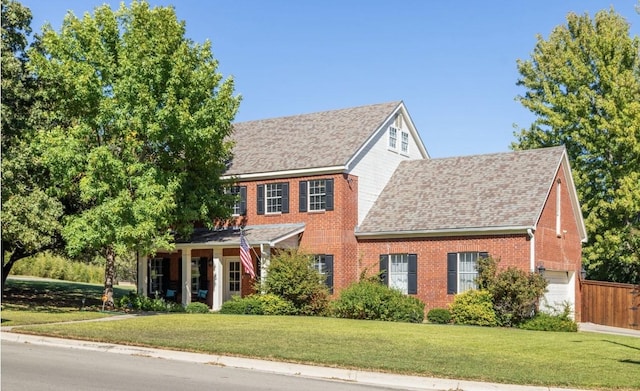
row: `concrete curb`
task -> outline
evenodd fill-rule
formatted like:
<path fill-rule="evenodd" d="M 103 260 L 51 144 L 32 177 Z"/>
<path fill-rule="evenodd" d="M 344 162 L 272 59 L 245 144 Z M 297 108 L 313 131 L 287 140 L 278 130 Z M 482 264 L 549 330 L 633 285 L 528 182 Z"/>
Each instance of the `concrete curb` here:
<path fill-rule="evenodd" d="M 2 340 L 20 343 L 53 346 L 138 356 L 144 356 L 170 360 L 174 360 L 252 370 L 286 375 L 379 386 L 409 390 L 438 391 L 583 391 L 574 389 L 534 386 L 528 386 L 433 378 L 382 373 L 298 364 L 225 356 L 186 352 L 85 341 L 14 333 L 3 330 L 0 334 Z"/>

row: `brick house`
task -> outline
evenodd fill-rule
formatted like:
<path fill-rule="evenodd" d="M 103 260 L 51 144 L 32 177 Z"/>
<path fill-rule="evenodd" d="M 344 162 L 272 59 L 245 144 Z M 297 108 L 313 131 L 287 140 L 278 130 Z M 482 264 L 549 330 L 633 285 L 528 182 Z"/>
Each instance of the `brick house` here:
<path fill-rule="evenodd" d="M 486 253 L 500 259 L 503 266 L 513 265 L 528 271 L 544 270 L 550 284 L 547 299 L 552 305 L 566 300 L 579 309 L 579 285 L 576 280 L 581 267 L 581 243 L 586 240 L 586 232 L 564 147 L 443 159 L 431 159 L 402 101 L 353 108 L 234 124 L 234 156 L 225 177 L 235 179 L 239 201 L 233 208 L 237 226 L 211 231 L 198 228 L 190 239 L 177 242 L 174 250 L 139 259 L 139 292 L 163 295 L 186 304 L 193 300 L 201 300 L 216 310 L 233 295 L 246 295 L 253 292 L 253 281 L 240 265 L 240 225 L 252 249 L 252 259 L 259 278 L 264 277 L 270 257 L 280 249 L 296 247 L 314 256 L 316 267 L 327 276 L 327 285 L 336 293 L 358 279 L 362 272 L 376 273 L 382 269 L 386 283 L 423 300 L 428 308 L 443 307 L 452 301 L 454 294 L 473 287 L 476 259 Z"/>

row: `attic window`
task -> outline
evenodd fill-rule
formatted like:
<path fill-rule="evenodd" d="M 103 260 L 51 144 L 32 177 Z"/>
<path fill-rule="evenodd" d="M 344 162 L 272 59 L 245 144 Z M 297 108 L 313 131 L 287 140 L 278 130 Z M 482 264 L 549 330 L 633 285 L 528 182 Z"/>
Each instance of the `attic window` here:
<path fill-rule="evenodd" d="M 401 131 L 401 152 L 405 154 L 407 154 L 408 153 L 409 137 L 408 133 L 403 131 L 402 133 Z"/>
<path fill-rule="evenodd" d="M 392 126 L 389 129 L 389 148 L 394 149 L 398 148 L 397 147 L 397 137 L 398 129 Z"/>

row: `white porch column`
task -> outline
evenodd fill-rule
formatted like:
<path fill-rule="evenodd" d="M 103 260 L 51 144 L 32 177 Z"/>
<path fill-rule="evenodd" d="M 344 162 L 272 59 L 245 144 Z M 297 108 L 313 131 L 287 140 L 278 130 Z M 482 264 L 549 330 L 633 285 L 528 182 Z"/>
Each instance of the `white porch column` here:
<path fill-rule="evenodd" d="M 212 282 L 213 284 L 212 288 L 213 290 L 212 294 L 213 298 L 212 306 L 212 310 L 216 311 L 220 310 L 223 300 L 224 291 L 223 288 L 223 279 L 224 273 L 223 266 L 222 262 L 220 258 L 214 255 L 213 262 L 213 278 Z"/>
<path fill-rule="evenodd" d="M 260 279 L 261 285 L 264 284 L 265 280 L 267 276 L 267 271 L 270 261 L 270 250 L 271 246 L 268 244 L 260 244 L 260 255 L 261 259 L 260 266 Z"/>
<path fill-rule="evenodd" d="M 182 274 L 181 278 L 183 286 L 182 287 L 182 305 L 185 306 L 191 303 L 191 248 L 186 248 L 182 250 L 182 260 L 181 258 L 182 266 Z"/>
<path fill-rule="evenodd" d="M 137 262 L 137 268 L 138 272 L 137 281 L 137 292 L 142 296 L 147 296 L 148 286 L 149 283 L 148 278 L 148 272 L 149 268 L 148 259 L 147 255 L 141 255 L 143 256 L 138 255 Z"/>

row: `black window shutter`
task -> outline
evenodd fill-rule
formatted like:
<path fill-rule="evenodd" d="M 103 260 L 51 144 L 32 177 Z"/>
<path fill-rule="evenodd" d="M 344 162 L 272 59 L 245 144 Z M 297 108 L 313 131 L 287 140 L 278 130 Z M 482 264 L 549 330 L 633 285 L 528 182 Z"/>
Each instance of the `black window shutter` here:
<path fill-rule="evenodd" d="M 257 188 L 257 215 L 261 215 L 265 213 L 264 209 L 265 203 L 264 201 L 265 195 L 264 196 L 265 190 L 264 185 L 258 185 Z"/>
<path fill-rule="evenodd" d="M 240 186 L 239 189 L 239 194 L 240 198 L 239 205 L 239 214 L 242 215 L 246 215 L 247 211 L 247 187 L 245 186 Z"/>
<path fill-rule="evenodd" d="M 417 294 L 417 254 L 408 254 L 408 294 Z"/>
<path fill-rule="evenodd" d="M 169 287 L 170 277 L 170 268 L 171 262 L 170 258 L 163 258 L 162 265 L 162 271 L 163 275 L 162 280 L 162 288 L 164 292 L 161 293 L 164 294 Z"/>
<path fill-rule="evenodd" d="M 286 182 L 281 184 L 282 190 L 282 208 L 281 212 L 284 213 L 289 213 L 289 184 L 290 183 Z"/>
<path fill-rule="evenodd" d="M 383 284 L 388 286 L 388 274 L 387 272 L 388 268 L 389 256 L 386 254 L 381 254 L 380 257 L 380 279 Z"/>
<path fill-rule="evenodd" d="M 457 253 L 447 253 L 447 294 L 457 294 L 457 259 L 458 258 Z"/>
<path fill-rule="evenodd" d="M 334 210 L 334 188 L 333 183 L 334 185 L 333 179 L 326 179 L 325 184 L 325 191 L 326 197 L 325 210 L 330 211 Z"/>
<path fill-rule="evenodd" d="M 199 279 L 200 287 L 201 290 L 208 290 L 208 272 L 207 274 L 208 269 L 207 265 L 209 260 L 205 257 L 201 257 L 199 261 L 199 269 L 200 275 Z"/>
<path fill-rule="evenodd" d="M 307 186 L 308 182 L 306 181 L 300 181 L 299 184 L 299 211 L 302 212 L 306 212 L 307 210 Z"/>
<path fill-rule="evenodd" d="M 334 269 L 333 255 L 325 255 L 325 261 L 326 271 L 325 269 L 326 277 L 326 282 L 325 282 L 331 293 L 333 293 L 333 267 Z"/>

